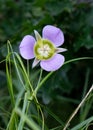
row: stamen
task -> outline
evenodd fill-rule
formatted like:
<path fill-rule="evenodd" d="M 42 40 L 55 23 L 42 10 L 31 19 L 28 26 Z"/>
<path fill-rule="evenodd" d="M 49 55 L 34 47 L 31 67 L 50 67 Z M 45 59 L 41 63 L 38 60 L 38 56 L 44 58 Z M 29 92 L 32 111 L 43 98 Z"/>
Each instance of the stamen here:
<path fill-rule="evenodd" d="M 41 56 L 48 57 L 49 54 L 51 50 L 48 44 L 44 45 L 39 48 L 38 47 L 38 52 Z"/>
<path fill-rule="evenodd" d="M 40 39 L 42 40 L 38 40 L 35 44 L 34 49 L 35 55 L 38 60 L 46 60 L 50 58 L 54 55 L 55 51 L 55 48 L 53 44 L 49 41 L 45 39 Z"/>

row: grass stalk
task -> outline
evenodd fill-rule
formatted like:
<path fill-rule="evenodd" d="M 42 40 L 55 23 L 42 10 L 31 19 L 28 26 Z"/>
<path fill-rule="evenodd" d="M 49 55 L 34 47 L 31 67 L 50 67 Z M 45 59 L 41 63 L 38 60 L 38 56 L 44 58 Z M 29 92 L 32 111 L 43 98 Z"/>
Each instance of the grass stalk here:
<path fill-rule="evenodd" d="M 91 93 L 93 89 L 93 84 L 91 87 L 81 102 L 72 114 L 64 127 L 63 130 L 66 130 L 68 126 L 69 126 L 71 121 L 77 113 L 80 108 L 84 103 L 88 97 L 90 93 Z"/>

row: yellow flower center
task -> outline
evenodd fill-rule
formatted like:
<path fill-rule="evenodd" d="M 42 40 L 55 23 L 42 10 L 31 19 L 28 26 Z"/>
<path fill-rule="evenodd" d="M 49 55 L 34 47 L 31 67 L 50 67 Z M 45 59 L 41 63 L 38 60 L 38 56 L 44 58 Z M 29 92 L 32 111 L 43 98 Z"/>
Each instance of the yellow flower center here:
<path fill-rule="evenodd" d="M 53 56 L 55 52 L 55 48 L 53 44 L 48 40 L 44 39 L 39 39 L 35 44 L 34 49 L 35 57 L 39 60 L 45 60 L 49 59 Z"/>

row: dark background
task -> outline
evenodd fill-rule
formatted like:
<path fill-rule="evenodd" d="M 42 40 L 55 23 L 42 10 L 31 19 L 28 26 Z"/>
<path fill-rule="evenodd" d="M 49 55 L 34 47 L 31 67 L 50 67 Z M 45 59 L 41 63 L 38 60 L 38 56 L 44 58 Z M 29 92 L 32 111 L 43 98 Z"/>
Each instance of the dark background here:
<path fill-rule="evenodd" d="M 67 49 L 68 51 L 63 54 L 65 57 L 66 61 L 76 58 L 83 57 L 93 57 L 93 0 L 0 0 L 0 113 L 7 115 L 5 111 L 9 103 L 9 96 L 7 88 L 6 73 L 5 62 L 2 61 L 5 60 L 7 53 L 7 40 L 10 40 L 12 46 L 14 50 L 19 53 L 18 47 L 24 35 L 29 34 L 34 35 L 33 30 L 36 29 L 41 35 L 42 31 L 42 28 L 46 25 L 50 24 L 59 27 L 64 33 L 65 37 L 65 41 L 62 47 Z M 64 122 L 65 122 L 80 102 L 85 94 L 91 86 L 93 81 L 93 60 L 80 60 L 65 65 L 53 74 L 39 91 L 38 94 L 38 98 L 40 101 L 40 103 L 46 106 Z M 84 105 L 83 113 L 79 112 L 73 120 L 71 124 L 73 126 L 84 120 L 88 117 L 92 116 L 93 107 L 92 102 L 92 95 L 87 105 Z M 53 117 L 46 113 L 46 123 L 49 128 L 51 128 L 58 125 L 57 121 Z M 5 126 L 7 125 L 8 117 L 1 114 L 0 117 L 2 121 L 0 123 L 1 127 Z M 36 73 L 36 77 L 32 79 L 34 85 L 37 78 L 38 81 L 38 77 L 37 73 L 41 67 L 37 66 L 32 72 L 33 74 Z M 84 109 L 87 109 L 87 113 L 86 113 L 85 117 L 81 118 L 81 113 L 82 115 L 85 113 Z M 17 83 L 13 82 L 16 89 Z M 44 70 L 44 75 L 48 74 Z M 14 74 L 14 80 L 17 80 Z M 90 104 L 89 109 L 86 108 Z"/>

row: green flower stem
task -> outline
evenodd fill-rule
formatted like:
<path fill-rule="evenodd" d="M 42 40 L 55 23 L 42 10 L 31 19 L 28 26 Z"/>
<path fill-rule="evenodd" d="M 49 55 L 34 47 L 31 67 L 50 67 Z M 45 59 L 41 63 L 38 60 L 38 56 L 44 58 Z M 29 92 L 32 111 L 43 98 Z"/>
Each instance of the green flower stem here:
<path fill-rule="evenodd" d="M 20 64 L 20 65 L 22 68 L 25 75 L 26 80 L 28 83 L 31 91 L 34 92 L 32 85 L 30 81 L 27 73 L 23 63 L 19 55 L 15 52 L 14 53 L 11 45 L 9 40 L 7 43 L 8 51 L 9 52 L 8 56 L 9 58 L 12 54 L 15 66 L 17 72 L 21 82 L 22 82 L 22 80 L 20 76 L 19 70 L 18 70 L 17 65 L 16 58 Z M 24 88 L 27 90 L 28 90 L 28 88 Z M 24 86 L 24 85 L 23 84 L 23 86 Z"/>
<path fill-rule="evenodd" d="M 39 79 L 37 84 L 37 88 L 36 86 L 37 89 L 39 85 L 42 77 L 43 69 L 41 68 Z"/>
<path fill-rule="evenodd" d="M 38 106 L 38 118 L 39 116 L 39 111 L 40 111 L 42 119 L 42 129 L 40 130 L 44 130 L 44 116 L 41 108 L 39 104 Z"/>
<path fill-rule="evenodd" d="M 25 122 L 31 129 L 32 130 L 41 130 L 41 129 L 31 118 L 29 119 L 27 115 L 22 113 L 22 112 L 19 108 L 15 108 L 15 112 L 21 117 L 23 118 Z"/>
<path fill-rule="evenodd" d="M 23 105 L 22 114 L 25 114 L 27 106 L 28 99 L 27 98 L 28 96 L 27 91 L 25 94 L 24 101 Z M 24 125 L 24 121 L 22 117 L 21 116 L 20 121 L 18 126 L 18 130 L 23 130 Z"/>
<path fill-rule="evenodd" d="M 42 74 L 43 70 L 41 69 L 39 78 L 36 88 L 30 97 L 29 100 L 33 100 L 34 96 L 36 101 L 38 103 L 36 96 L 37 92 L 39 89 L 40 84 L 41 82 Z"/>
<path fill-rule="evenodd" d="M 36 87 L 34 91 L 29 99 L 29 100 L 33 100 L 34 96 L 36 98 L 37 93 L 38 91 L 47 80 L 55 71 L 53 71 L 49 73 L 45 76 L 41 82 L 40 83 L 42 73 L 42 69 L 40 75 L 40 76 L 37 87 Z M 71 59 L 71 60 L 65 62 L 64 65 L 68 64 L 69 63 L 73 63 L 71 62 L 82 60 L 86 60 L 91 59 L 89 60 L 93 59 L 93 57 L 82 57 L 80 58 Z"/>
<path fill-rule="evenodd" d="M 31 102 L 28 100 L 26 110 L 26 115 L 28 113 L 29 107 Z"/>
<path fill-rule="evenodd" d="M 14 94 L 12 80 L 11 71 L 10 67 L 11 69 L 11 64 L 9 54 L 8 55 L 6 58 L 6 72 L 7 80 L 8 88 L 11 99 L 12 106 L 14 109 L 15 103 L 15 101 Z"/>
<path fill-rule="evenodd" d="M 12 53 L 14 54 L 20 63 L 21 66 L 24 72 L 26 80 L 27 80 L 27 84 L 28 83 L 30 88 L 33 93 L 34 91 L 32 85 L 29 79 L 28 75 L 22 62 L 20 57 L 19 56 L 16 52 Z M 27 88 L 26 88 L 27 90 L 29 89 Z M 17 63 L 16 62 L 16 64 L 17 64 Z"/>
<path fill-rule="evenodd" d="M 29 102 L 28 102 L 28 105 L 27 105 L 27 112 L 28 110 L 31 100 L 33 100 L 34 97 L 37 104 L 39 104 L 39 103 L 36 97 L 36 93 L 35 93 L 35 90 L 34 92 L 30 98 Z M 38 108 L 38 111 L 40 111 L 41 114 L 41 117 L 42 117 L 42 130 L 44 130 L 44 116 L 41 108 L 40 105 L 37 105 Z M 38 91 L 38 88 L 42 78 L 42 73 L 43 73 L 43 70 L 41 69 L 41 71 L 40 71 L 40 76 L 39 76 L 39 79 L 36 87 Z M 39 112 L 38 113 L 39 113 Z"/>
<path fill-rule="evenodd" d="M 28 78 L 30 76 L 29 67 L 29 60 L 27 60 L 27 70 Z"/>
<path fill-rule="evenodd" d="M 23 95 L 25 90 L 23 88 L 18 95 L 16 101 L 15 107 L 13 110 L 8 124 L 6 130 L 15 130 L 16 129 L 17 130 L 18 117 L 15 111 L 15 108 L 17 108 L 19 105 L 21 101 L 21 99 Z"/>
<path fill-rule="evenodd" d="M 37 94 L 37 93 L 40 88 L 46 81 L 55 71 L 48 73 L 40 83 L 36 88 L 35 90 L 35 94 Z M 82 60 L 93 59 L 93 57 L 80 57 L 82 58 L 78 58 L 72 59 L 70 60 L 65 62 L 64 65 L 65 65 L 72 62 Z"/>
<path fill-rule="evenodd" d="M 37 93 L 40 88 L 46 81 L 53 73 L 54 72 L 51 72 L 46 76 L 45 77 L 39 84 L 36 88 L 35 90 L 35 94 L 37 94 Z"/>

